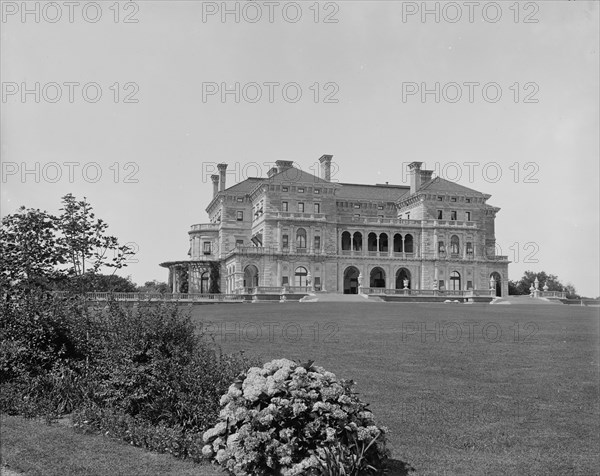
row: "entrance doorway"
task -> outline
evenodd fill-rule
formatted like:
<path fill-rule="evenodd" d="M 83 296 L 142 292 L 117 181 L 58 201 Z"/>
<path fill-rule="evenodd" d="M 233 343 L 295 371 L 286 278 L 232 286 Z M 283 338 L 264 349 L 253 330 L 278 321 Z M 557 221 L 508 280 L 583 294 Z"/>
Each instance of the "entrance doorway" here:
<path fill-rule="evenodd" d="M 499 273 L 498 272 L 495 272 L 491 273 L 490 278 L 494 278 L 495 282 L 495 286 L 496 294 L 497 298 L 502 296 L 502 286 L 501 277 Z"/>
<path fill-rule="evenodd" d="M 349 266 L 344 272 L 344 283 L 343 294 L 358 294 L 358 282 L 359 270 L 353 266 Z"/>

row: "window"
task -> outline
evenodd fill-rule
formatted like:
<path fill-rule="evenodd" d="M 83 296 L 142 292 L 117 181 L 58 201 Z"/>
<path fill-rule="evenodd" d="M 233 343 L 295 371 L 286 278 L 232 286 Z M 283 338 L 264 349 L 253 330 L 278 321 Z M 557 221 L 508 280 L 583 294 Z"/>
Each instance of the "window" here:
<path fill-rule="evenodd" d="M 211 242 L 209 241 L 205 241 L 203 244 L 203 251 L 205 255 L 207 255 L 211 254 Z"/>
<path fill-rule="evenodd" d="M 459 253 L 459 249 L 460 245 L 459 244 L 459 240 L 458 236 L 454 235 L 451 238 L 451 253 L 454 255 L 458 255 Z"/>
<path fill-rule="evenodd" d="M 239 239 L 237 240 L 236 241 L 236 247 L 240 247 L 244 245 L 244 241 L 243 239 Z"/>
<path fill-rule="evenodd" d="M 282 211 L 287 212 L 288 210 L 288 203 L 287 201 L 283 201 L 282 204 Z"/>
<path fill-rule="evenodd" d="M 320 212 L 320 203 L 314 203 L 314 213 L 315 213 L 319 214 Z"/>
<path fill-rule="evenodd" d="M 382 205 L 378 205 L 378 210 L 383 210 L 384 208 L 384 206 Z"/>
<path fill-rule="evenodd" d="M 443 219 L 443 211 L 441 210 L 437 210 L 437 219 Z"/>
<path fill-rule="evenodd" d="M 298 193 L 304 193 L 305 189 L 302 187 L 298 187 Z"/>
<path fill-rule="evenodd" d="M 321 247 L 321 241 L 320 236 L 315 236 L 314 239 L 314 250 L 316 251 L 320 251 Z"/>
<path fill-rule="evenodd" d="M 472 212 L 468 211 L 466 212 L 465 213 L 465 220 L 467 221 L 471 221 L 471 213 Z"/>
<path fill-rule="evenodd" d="M 459 272 L 455 271 L 453 271 L 450 276 L 450 289 L 453 290 L 460 290 L 461 288 L 461 277 Z"/>
<path fill-rule="evenodd" d="M 288 276 L 283 276 L 282 279 L 282 286 L 285 286 L 289 284 L 289 280 Z"/>
<path fill-rule="evenodd" d="M 471 198 L 467 198 L 465 199 L 466 203 L 471 203 Z"/>
<path fill-rule="evenodd" d="M 457 200 L 457 198 L 455 197 L 451 197 L 451 202 L 456 202 Z"/>
<path fill-rule="evenodd" d="M 306 234 L 306 230 L 302 228 L 297 229 L 296 240 L 296 247 L 300 249 L 305 249 L 306 247 L 306 240 L 307 236 Z"/>
<path fill-rule="evenodd" d="M 321 190 L 316 188 L 314 190 L 315 195 L 316 194 L 320 194 L 321 192 Z"/>
<path fill-rule="evenodd" d="M 353 205 L 355 209 L 360 209 L 361 205 L 358 203 L 356 203 Z"/>
<path fill-rule="evenodd" d="M 282 186 L 282 192 L 287 192 L 289 191 L 289 187 L 285 186 Z"/>
<path fill-rule="evenodd" d="M 473 247 L 472 242 L 467 242 L 466 245 L 466 251 L 467 255 L 472 255 L 473 253 Z"/>
<path fill-rule="evenodd" d="M 236 220 L 239 221 L 243 221 L 243 211 L 237 211 L 236 214 Z"/>
<path fill-rule="evenodd" d="M 443 197 L 441 196 L 437 196 L 437 200 L 439 201 L 443 201 Z"/>
<path fill-rule="evenodd" d="M 244 198 L 243 200 L 243 197 L 237 197 L 237 201 L 239 202 L 243 202 Z"/>
<path fill-rule="evenodd" d="M 308 273 L 307 269 L 301 266 L 295 269 L 295 281 L 294 285 L 297 286 L 302 287 L 307 285 L 307 277 Z"/>
<path fill-rule="evenodd" d="M 298 205 L 298 212 L 304 213 L 303 212 L 305 211 L 304 204 L 303 202 L 299 202 Z"/>
<path fill-rule="evenodd" d="M 443 241 L 439 241 L 438 244 L 438 252 L 441 253 L 445 253 L 445 248 L 444 243 Z"/>
<path fill-rule="evenodd" d="M 282 235 L 282 247 L 285 249 L 289 247 L 289 239 L 287 234 L 283 234 L 285 235 Z"/>
<path fill-rule="evenodd" d="M 451 215 L 450 219 L 453 220 L 457 220 L 457 212 L 455 211 L 451 211 Z"/>
<path fill-rule="evenodd" d="M 360 218 L 360 214 L 354 214 L 353 217 L 356 218 Z"/>
<path fill-rule="evenodd" d="M 473 286 L 472 281 L 467 281 L 467 290 L 472 290 L 473 288 Z"/>
<path fill-rule="evenodd" d="M 406 219 L 409 220 L 410 220 L 410 213 L 406 213 Z"/>

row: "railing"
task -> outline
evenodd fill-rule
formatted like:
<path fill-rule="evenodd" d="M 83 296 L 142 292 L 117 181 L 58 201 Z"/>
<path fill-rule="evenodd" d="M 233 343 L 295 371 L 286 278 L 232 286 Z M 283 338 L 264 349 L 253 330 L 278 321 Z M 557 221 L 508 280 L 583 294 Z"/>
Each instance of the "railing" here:
<path fill-rule="evenodd" d="M 242 300 L 239 295 L 233 294 L 197 293 L 151 293 L 103 292 L 89 292 L 84 294 L 89 301 L 106 301 L 110 300 L 138 302 L 141 301 L 184 301 L 188 302 L 221 301 L 238 301 Z M 54 292 L 58 295 L 64 295 L 69 294 L 66 292 Z"/>
<path fill-rule="evenodd" d="M 447 220 L 423 220 L 422 222 L 423 226 L 428 227 L 461 227 L 476 228 L 478 223 L 471 221 Z"/>
<path fill-rule="evenodd" d="M 400 295 L 421 296 L 419 297 L 428 296 L 451 297 L 469 297 L 484 296 L 488 297 L 493 295 L 494 290 L 435 290 L 413 289 L 390 289 L 378 287 L 362 287 L 360 290 L 361 294 L 386 295 Z"/>
<path fill-rule="evenodd" d="M 263 286 L 253 287 L 239 288 L 236 295 L 243 294 L 268 294 L 281 295 L 291 293 L 293 294 L 298 293 L 303 293 L 305 294 L 313 292 L 313 288 L 309 286 L 288 286 Z"/>
<path fill-rule="evenodd" d="M 562 299 L 566 298 L 566 292 L 552 291 L 540 291 L 540 297 L 549 297 L 562 298 Z"/>
<path fill-rule="evenodd" d="M 275 212 L 267 212 L 267 218 L 272 219 L 276 218 L 279 219 L 284 219 L 307 220 L 316 220 L 323 221 L 327 218 L 324 213 L 293 212 L 288 212 L 279 211 Z"/>
<path fill-rule="evenodd" d="M 191 226 L 191 231 L 218 231 L 219 227 L 219 224 L 209 223 L 207 224 L 195 224 Z"/>

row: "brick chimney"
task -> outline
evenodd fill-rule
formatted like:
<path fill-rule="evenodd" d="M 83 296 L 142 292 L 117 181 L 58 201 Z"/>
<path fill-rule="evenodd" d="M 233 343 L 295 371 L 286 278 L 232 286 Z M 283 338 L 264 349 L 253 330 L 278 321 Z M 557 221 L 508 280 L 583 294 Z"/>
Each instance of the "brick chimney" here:
<path fill-rule="evenodd" d="M 269 178 L 278 173 L 278 168 L 276 167 L 272 167 L 267 173 L 268 178 Z"/>
<path fill-rule="evenodd" d="M 211 175 L 211 179 L 213 184 L 213 198 L 218 194 L 219 188 L 219 179 L 220 179 L 219 175 Z"/>
<path fill-rule="evenodd" d="M 224 191 L 226 188 L 226 171 L 228 164 L 222 163 L 218 164 L 217 165 L 217 170 L 218 168 L 220 178 L 219 183 L 219 191 Z"/>
<path fill-rule="evenodd" d="M 408 166 L 410 173 L 410 193 L 414 194 L 422 185 L 431 180 L 433 172 L 433 170 L 427 170 L 421 169 L 423 162 L 411 162 Z"/>
<path fill-rule="evenodd" d="M 319 160 L 321 164 L 321 178 L 326 181 L 329 182 L 331 181 L 331 167 L 332 155 L 323 155 Z"/>

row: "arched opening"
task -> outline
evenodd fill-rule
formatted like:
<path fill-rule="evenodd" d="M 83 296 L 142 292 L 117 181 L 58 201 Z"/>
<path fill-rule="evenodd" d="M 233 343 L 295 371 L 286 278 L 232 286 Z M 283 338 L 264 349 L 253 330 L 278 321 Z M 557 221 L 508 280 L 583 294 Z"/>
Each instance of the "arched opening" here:
<path fill-rule="evenodd" d="M 358 284 L 359 270 L 353 266 L 349 266 L 344 272 L 344 287 L 343 294 L 358 294 Z"/>
<path fill-rule="evenodd" d="M 379 251 L 382 252 L 388 252 L 389 248 L 388 241 L 388 235 L 385 233 L 381 233 L 379 236 Z"/>
<path fill-rule="evenodd" d="M 356 232 L 353 234 L 353 238 L 352 249 L 355 251 L 362 251 L 362 235 L 360 232 Z"/>
<path fill-rule="evenodd" d="M 395 253 L 399 253 L 403 251 L 402 240 L 402 235 L 400 234 L 395 234 L 393 240 L 393 250 Z"/>
<path fill-rule="evenodd" d="M 306 268 L 301 266 L 298 266 L 295 271 L 295 275 L 294 286 L 302 287 L 307 286 L 307 278 L 308 272 Z"/>
<path fill-rule="evenodd" d="M 458 271 L 453 271 L 450 275 L 450 290 L 454 290 L 457 291 L 461 289 L 461 278 L 460 273 L 456 272 Z"/>
<path fill-rule="evenodd" d="M 342 239 L 341 243 L 342 249 L 343 251 L 347 251 L 351 250 L 351 237 L 350 232 L 346 231 L 345 230 L 342 234 Z"/>
<path fill-rule="evenodd" d="M 407 253 L 413 253 L 414 251 L 413 237 L 410 233 L 405 236 L 404 245 L 404 251 Z"/>
<path fill-rule="evenodd" d="M 201 276 L 200 283 L 200 293 L 202 294 L 209 293 L 209 287 L 210 289 L 209 282 L 210 284 L 209 276 L 209 272 L 203 272 Z"/>
<path fill-rule="evenodd" d="M 259 283 L 258 272 L 258 268 L 254 265 L 250 265 L 245 268 L 244 275 L 244 288 L 253 288 L 258 287 Z"/>
<path fill-rule="evenodd" d="M 405 268 L 400 268 L 396 273 L 396 284 L 395 289 L 411 289 L 411 276 L 410 271 Z"/>
<path fill-rule="evenodd" d="M 299 228 L 296 233 L 296 247 L 299 249 L 304 249 L 306 248 L 307 236 L 306 230 L 303 228 Z"/>
<path fill-rule="evenodd" d="M 385 288 L 386 285 L 385 280 L 385 273 L 381 267 L 376 267 L 371 270 L 370 277 L 370 288 Z"/>
<path fill-rule="evenodd" d="M 492 272 L 489 279 L 494 278 L 495 282 L 495 286 L 496 294 L 497 298 L 502 296 L 502 280 L 500 274 L 497 272 Z"/>
<path fill-rule="evenodd" d="M 451 238 L 450 246 L 451 250 L 451 255 L 458 256 L 460 247 L 459 246 L 459 239 L 457 235 L 452 235 Z"/>
<path fill-rule="evenodd" d="M 372 232 L 368 234 L 368 251 L 377 251 L 377 235 L 373 232 Z"/>

